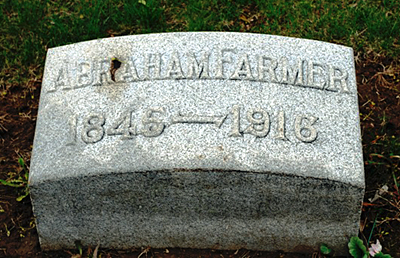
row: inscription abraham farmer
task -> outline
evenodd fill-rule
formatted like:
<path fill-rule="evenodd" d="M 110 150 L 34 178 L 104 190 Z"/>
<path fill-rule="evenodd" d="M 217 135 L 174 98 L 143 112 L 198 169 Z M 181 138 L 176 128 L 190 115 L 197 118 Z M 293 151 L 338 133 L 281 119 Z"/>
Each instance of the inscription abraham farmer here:
<path fill-rule="evenodd" d="M 47 92 L 53 92 L 59 89 L 68 90 L 91 86 L 99 86 L 111 84 L 122 84 L 150 80 L 187 79 L 210 79 L 243 80 L 277 83 L 337 92 L 349 92 L 347 79 L 348 75 L 347 71 L 333 65 L 310 60 L 298 58 L 294 63 L 289 63 L 288 58 L 284 56 L 278 59 L 263 55 L 253 56 L 245 52 L 241 53 L 235 49 L 223 49 L 216 52 L 206 52 L 200 53 L 188 52 L 183 55 L 176 51 L 169 53 L 149 53 L 143 56 L 124 57 L 120 70 L 116 74 L 114 81 L 110 72 L 110 59 L 77 61 L 65 60 L 58 71 L 58 77 Z M 210 57 L 213 53 L 216 57 L 214 71 L 210 73 Z M 185 56 L 185 63 L 186 71 L 182 68 L 181 56 Z M 137 63 L 141 64 L 142 70 L 138 73 Z M 227 68 L 233 68 L 233 73 L 226 72 Z M 161 59 L 166 56 L 170 56 L 166 61 Z"/>

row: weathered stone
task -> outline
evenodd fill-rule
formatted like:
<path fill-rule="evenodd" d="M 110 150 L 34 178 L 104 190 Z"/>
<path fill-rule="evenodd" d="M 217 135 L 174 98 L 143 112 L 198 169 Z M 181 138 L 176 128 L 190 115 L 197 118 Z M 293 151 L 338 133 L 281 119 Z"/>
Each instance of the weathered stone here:
<path fill-rule="evenodd" d="M 356 83 L 352 48 L 311 40 L 265 35 L 238 33 L 190 32 L 128 36 L 95 40 L 49 49 L 46 61 L 31 166 L 30 184 L 31 194 L 42 249 L 72 248 L 77 239 L 84 245 L 99 245 L 110 248 L 126 248 L 148 246 L 155 248 L 167 247 L 301 251 L 312 251 L 325 242 L 339 253 L 345 253 L 347 240 L 358 233 L 360 209 L 364 191 L 364 180 Z"/>

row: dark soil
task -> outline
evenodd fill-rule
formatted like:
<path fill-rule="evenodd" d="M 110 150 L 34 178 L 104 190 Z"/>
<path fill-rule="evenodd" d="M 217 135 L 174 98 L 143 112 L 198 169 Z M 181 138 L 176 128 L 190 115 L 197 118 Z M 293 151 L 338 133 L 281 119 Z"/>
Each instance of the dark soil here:
<path fill-rule="evenodd" d="M 400 197 L 394 183 L 393 174 L 399 182 L 400 144 L 400 65 L 398 61 L 376 54 L 370 53 L 356 56 L 356 64 L 365 166 L 366 192 L 363 208 L 360 237 L 367 240 L 373 228 L 371 240 L 379 239 L 383 247 L 383 253 L 389 253 L 394 257 L 400 257 Z M 18 162 L 19 157 L 23 158 L 29 167 L 30 157 L 32 148 L 41 82 L 33 79 L 28 82 L 13 85 L 0 94 L 0 180 L 12 177 L 16 178 L 24 173 Z M 22 194 L 23 187 L 17 188 L 0 184 L 0 257 L 79 257 L 77 250 L 65 250 L 54 252 L 42 252 L 39 245 L 29 196 L 18 203 L 15 199 Z M 234 251 L 201 250 L 181 249 L 139 249 L 127 251 L 105 250 L 100 248 L 98 255 L 104 257 L 238 257 L 323 257 L 318 253 L 306 255 L 296 254 L 272 253 L 242 250 Z M 372 203 L 369 199 L 373 197 L 378 189 L 385 185 L 389 186 L 388 191 Z M 94 247 L 84 250 L 84 257 L 92 257 Z"/>

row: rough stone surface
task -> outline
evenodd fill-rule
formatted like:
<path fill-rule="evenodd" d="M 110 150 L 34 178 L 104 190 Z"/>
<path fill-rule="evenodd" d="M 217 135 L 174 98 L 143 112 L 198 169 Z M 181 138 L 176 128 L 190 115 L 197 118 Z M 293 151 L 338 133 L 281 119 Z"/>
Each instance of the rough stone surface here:
<path fill-rule="evenodd" d="M 42 249 L 73 248 L 77 239 L 85 245 L 119 248 L 149 246 L 154 248 L 173 247 L 194 248 L 276 250 L 308 252 L 317 249 L 320 243 L 327 243 L 339 253 L 345 253 L 348 238 L 358 234 L 360 209 L 364 191 L 364 178 L 353 52 L 351 48 L 312 40 L 246 33 L 190 32 L 141 35 L 101 39 L 49 49 L 46 61 L 31 166 L 30 184 L 31 194 Z"/>

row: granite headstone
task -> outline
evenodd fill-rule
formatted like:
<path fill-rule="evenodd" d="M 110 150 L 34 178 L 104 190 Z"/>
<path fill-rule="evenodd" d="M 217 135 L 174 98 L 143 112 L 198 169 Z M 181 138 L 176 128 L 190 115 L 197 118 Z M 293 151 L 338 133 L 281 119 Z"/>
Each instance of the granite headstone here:
<path fill-rule="evenodd" d="M 31 164 L 30 189 L 41 247 L 45 249 L 73 248 L 78 239 L 85 246 L 99 244 L 106 248 L 163 247 L 272 250 L 303 252 L 313 251 L 322 243 L 326 243 L 339 253 L 346 253 L 348 239 L 358 234 L 359 222 L 364 191 L 364 176 L 353 52 L 351 48 L 329 43 L 296 38 L 246 33 L 188 32 L 128 36 L 94 40 L 49 49 L 47 54 Z"/>

